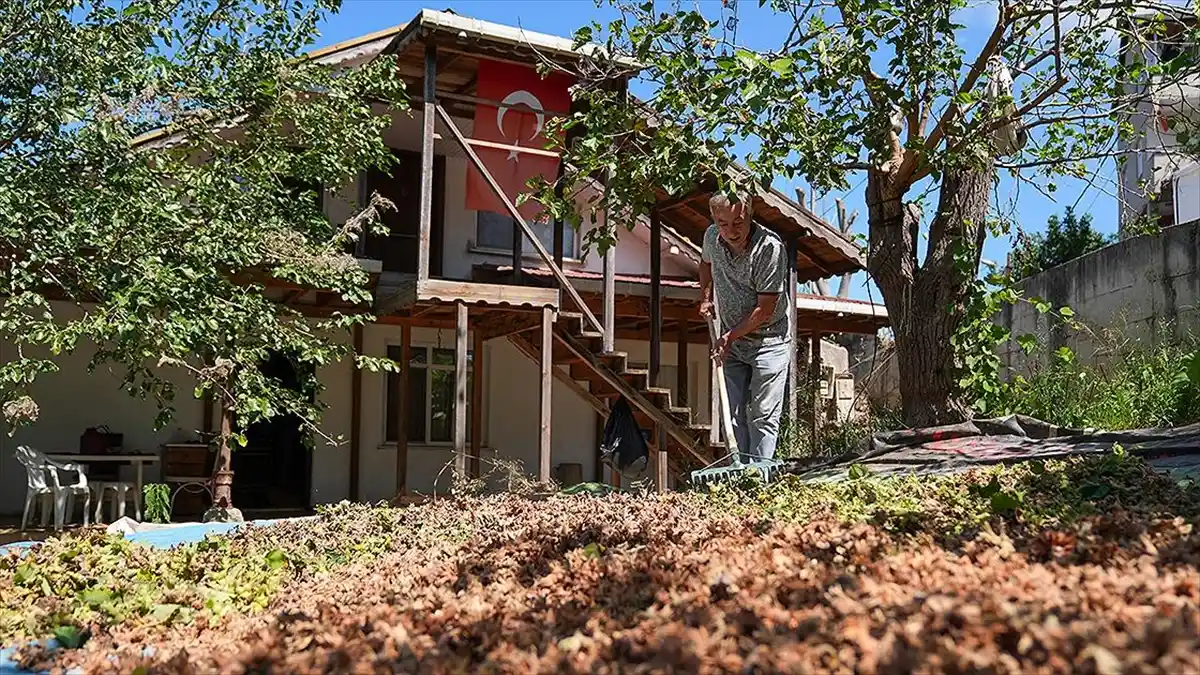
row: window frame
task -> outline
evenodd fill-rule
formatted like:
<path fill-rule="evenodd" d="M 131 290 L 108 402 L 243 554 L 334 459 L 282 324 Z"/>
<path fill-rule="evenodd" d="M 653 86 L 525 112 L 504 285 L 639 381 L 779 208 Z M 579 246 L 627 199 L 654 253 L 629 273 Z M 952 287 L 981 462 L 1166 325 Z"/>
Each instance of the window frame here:
<path fill-rule="evenodd" d="M 476 221 L 471 247 L 473 252 L 497 255 L 512 255 L 512 245 L 511 228 L 503 246 L 497 246 L 483 243 L 480 231 L 485 213 L 489 217 L 507 218 L 510 229 L 513 219 L 502 214 L 495 214 L 489 211 L 475 211 Z M 564 248 L 563 255 L 566 260 L 579 261 L 581 244 L 580 239 L 580 232 L 569 224 L 564 222 Z M 546 249 L 553 254 L 553 220 L 544 224 L 533 221 L 526 221 L 535 232 L 540 228 L 545 227 L 549 236 L 549 241 L 541 241 Z M 537 252 L 526 243 L 522 248 L 522 258 L 537 258 Z"/>
<path fill-rule="evenodd" d="M 449 441 L 432 440 L 433 390 L 433 371 L 455 372 L 456 364 L 435 364 L 433 358 L 434 352 L 439 349 L 453 352 L 455 351 L 427 341 L 411 343 L 409 358 L 401 367 L 410 369 L 410 383 L 413 371 L 424 371 L 425 389 L 425 400 L 423 408 L 425 436 L 421 439 L 408 438 L 407 442 L 410 446 L 415 445 L 419 447 L 453 447 L 453 428 Z M 391 401 L 389 377 L 393 375 L 400 377 L 401 373 L 387 373 L 383 382 L 383 425 L 382 436 L 384 445 L 398 445 L 400 438 L 389 438 L 389 416 L 396 405 L 396 415 L 406 415 L 408 410 L 400 409 L 397 402 Z M 472 390 L 475 385 L 471 364 L 475 356 L 472 349 L 468 346 L 467 353 L 468 360 L 466 414 L 470 419 L 473 395 Z M 412 354 L 419 350 L 425 352 L 425 362 L 418 365 L 412 365 Z M 399 350 L 403 347 L 398 341 L 388 341 L 385 346 L 385 355 L 394 349 Z M 471 425 L 467 424 L 465 442 L 470 443 L 472 439 Z M 409 402 L 404 400 L 406 409 Z"/>

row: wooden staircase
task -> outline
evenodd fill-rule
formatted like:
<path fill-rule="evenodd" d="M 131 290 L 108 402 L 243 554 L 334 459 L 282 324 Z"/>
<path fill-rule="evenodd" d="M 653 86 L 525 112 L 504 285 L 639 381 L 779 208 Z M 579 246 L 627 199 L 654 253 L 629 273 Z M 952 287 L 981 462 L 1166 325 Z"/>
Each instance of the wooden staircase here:
<path fill-rule="evenodd" d="M 673 405 L 671 390 L 651 385 L 649 370 L 629 367 L 628 354 L 621 352 L 603 352 L 603 335 L 588 329 L 581 314 L 560 312 L 554 325 L 552 355 L 555 377 L 569 386 L 603 416 L 607 417 L 610 407 L 619 397 L 624 396 L 632 407 L 639 426 L 651 431 L 652 444 L 656 437 L 655 431 L 661 429 L 665 438 L 664 448 L 667 452 L 669 471 L 682 480 L 689 471 L 707 466 L 724 454 L 724 443 L 710 444 L 710 425 L 697 422 L 691 408 Z M 540 362 L 540 346 L 531 331 L 508 335 L 509 341 L 535 363 Z M 653 448 L 647 473 L 653 476 L 655 463 Z"/>

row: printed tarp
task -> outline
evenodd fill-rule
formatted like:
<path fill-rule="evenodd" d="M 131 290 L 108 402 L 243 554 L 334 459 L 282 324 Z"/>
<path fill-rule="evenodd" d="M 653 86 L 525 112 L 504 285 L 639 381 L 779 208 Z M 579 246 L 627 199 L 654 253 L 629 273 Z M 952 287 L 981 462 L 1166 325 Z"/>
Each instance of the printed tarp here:
<path fill-rule="evenodd" d="M 879 475 L 914 474 L 923 475 L 952 474 L 987 465 L 1111 452 L 1117 443 L 1129 452 L 1140 456 L 1157 469 L 1179 476 L 1200 476 L 1200 424 L 1171 428 L 1158 428 L 1111 432 L 1061 428 L 1033 418 L 1015 415 L 1001 418 L 971 421 L 956 425 L 883 433 L 872 437 L 861 451 L 818 463 L 793 462 L 787 472 L 815 482 L 842 480 L 852 464 L 860 464 Z"/>

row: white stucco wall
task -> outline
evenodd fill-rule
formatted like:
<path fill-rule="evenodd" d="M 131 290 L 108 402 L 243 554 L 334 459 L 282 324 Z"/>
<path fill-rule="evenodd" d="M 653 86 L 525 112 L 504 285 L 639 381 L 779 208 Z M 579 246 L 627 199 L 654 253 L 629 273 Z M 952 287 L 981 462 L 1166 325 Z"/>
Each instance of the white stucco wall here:
<path fill-rule="evenodd" d="M 29 392 L 41 409 L 36 423 L 20 427 L 9 437 L 9 429 L 0 421 L 3 431 L 0 435 L 0 513 L 19 513 L 24 505 L 26 478 L 25 470 L 15 459 L 14 448 L 24 444 L 45 453 L 78 452 L 80 435 L 89 427 L 107 425 L 112 432 L 124 434 L 124 447 L 130 451 L 152 450 L 165 442 L 189 439 L 201 427 L 202 403 L 193 397 L 193 384 L 185 373 L 172 372 L 171 381 L 177 386 L 174 419 L 159 431 L 152 426 L 158 409 L 155 401 L 138 399 L 120 390 L 123 371 L 119 366 L 102 366 L 89 374 L 86 367 L 94 352 L 94 346 L 83 345 L 73 353 L 53 358 L 60 370 L 39 376 Z M 65 319 L 81 315 L 81 311 L 62 303 L 51 303 L 55 314 Z M 0 362 L 15 359 L 16 353 L 11 343 L 0 342 Z M 147 479 L 158 476 L 157 465 L 147 469 Z M 26 352 L 30 357 L 45 357 L 47 353 Z"/>

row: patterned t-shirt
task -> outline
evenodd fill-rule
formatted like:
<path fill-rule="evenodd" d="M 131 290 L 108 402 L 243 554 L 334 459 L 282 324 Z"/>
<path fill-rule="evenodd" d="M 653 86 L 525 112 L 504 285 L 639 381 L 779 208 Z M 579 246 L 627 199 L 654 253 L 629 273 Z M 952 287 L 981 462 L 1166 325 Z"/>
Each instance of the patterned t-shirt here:
<path fill-rule="evenodd" d="M 735 254 L 719 235 L 719 228 L 713 223 L 705 233 L 702 249 L 703 260 L 711 264 L 714 294 L 717 301 L 722 332 L 730 330 L 743 321 L 757 307 L 759 294 L 780 294 L 774 313 L 746 338 L 768 342 L 787 339 L 789 314 L 786 293 L 788 274 L 785 246 L 777 234 L 757 224 L 751 224 L 751 240 L 742 254 Z"/>

